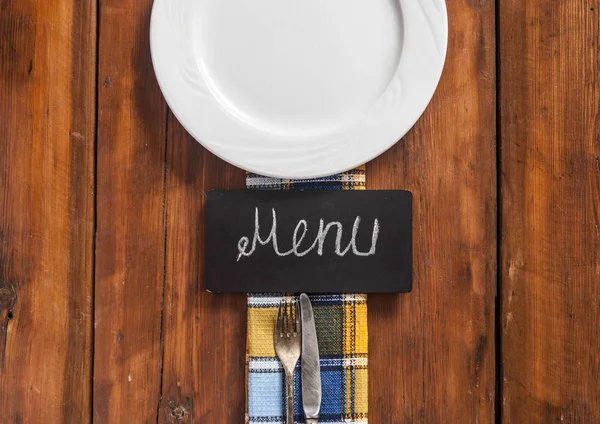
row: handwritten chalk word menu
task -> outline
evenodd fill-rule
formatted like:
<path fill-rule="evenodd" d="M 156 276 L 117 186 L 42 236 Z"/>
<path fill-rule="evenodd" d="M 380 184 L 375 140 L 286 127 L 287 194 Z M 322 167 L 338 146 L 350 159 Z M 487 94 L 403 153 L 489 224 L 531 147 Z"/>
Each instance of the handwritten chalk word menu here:
<path fill-rule="evenodd" d="M 379 221 L 376 217 L 373 223 L 373 227 L 370 247 L 368 252 L 360 252 L 356 245 L 356 240 L 360 223 L 360 216 L 357 216 L 352 227 L 352 235 L 347 247 L 342 250 L 341 246 L 343 231 L 343 224 L 338 221 L 331 222 L 325 225 L 323 218 L 319 219 L 319 228 L 314 241 L 310 246 L 302 250 L 301 245 L 306 235 L 308 228 L 308 223 L 306 219 L 300 219 L 296 225 L 294 231 L 292 238 L 292 248 L 286 252 L 280 252 L 277 240 L 277 218 L 276 209 L 272 207 L 272 221 L 270 230 L 268 236 L 264 241 L 261 237 L 260 220 L 259 208 L 255 207 L 254 232 L 250 248 L 250 238 L 243 236 L 238 242 L 238 262 L 242 256 L 250 257 L 254 253 L 258 244 L 263 245 L 272 245 L 273 251 L 277 256 L 284 257 L 292 254 L 298 257 L 304 256 L 316 250 L 318 256 L 323 256 L 325 241 L 329 232 L 332 227 L 336 227 L 335 244 L 334 251 L 337 256 L 344 256 L 351 250 L 352 254 L 359 256 L 371 256 L 376 254 L 376 249 L 379 232 Z M 298 235 L 300 228 L 302 232 L 299 238 Z"/>
<path fill-rule="evenodd" d="M 329 292 L 396 293 L 409 292 L 412 287 L 412 194 L 406 191 L 213 191 L 208 194 L 205 255 L 205 288 L 213 292 Z"/>

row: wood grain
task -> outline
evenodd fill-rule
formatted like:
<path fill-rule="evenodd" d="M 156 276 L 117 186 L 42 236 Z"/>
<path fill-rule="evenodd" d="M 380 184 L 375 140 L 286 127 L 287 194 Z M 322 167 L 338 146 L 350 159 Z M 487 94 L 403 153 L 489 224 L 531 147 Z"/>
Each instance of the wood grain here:
<path fill-rule="evenodd" d="M 154 76 L 149 51 L 149 25 L 151 1 L 107 0 L 100 3 L 98 96 L 97 209 L 95 316 L 94 395 L 94 420 L 99 423 L 112 422 L 156 422 L 160 396 L 162 359 L 161 332 L 165 250 L 165 158 L 167 109 Z"/>
<path fill-rule="evenodd" d="M 183 422 L 207 424 L 243 423 L 245 400 L 245 372 L 246 296 L 242 294 L 212 294 L 205 291 L 203 283 L 205 222 L 204 204 L 208 190 L 241 188 L 245 186 L 245 173 L 210 154 L 186 133 L 171 114 L 169 121 L 167 160 L 166 226 L 167 230 L 166 269 L 163 331 L 164 337 L 164 356 L 162 398 L 159 414 L 160 422 Z"/>
<path fill-rule="evenodd" d="M 389 151 L 368 165 L 367 184 L 368 189 L 410 189 L 414 196 L 414 288 L 412 293 L 398 296 L 370 295 L 368 300 L 370 337 L 369 341 L 370 423 L 493 423 L 495 418 L 495 367 L 494 306 L 496 283 L 496 194 L 494 1 L 448 1 L 450 29 L 447 61 L 441 82 L 430 106 L 408 135 Z"/>
<path fill-rule="evenodd" d="M 0 423 L 89 422 L 91 417 L 91 389 L 94 198 L 95 79 L 96 17 L 95 2 L 84 0 L 51 0 L 41 1 L 0 1 Z"/>
<path fill-rule="evenodd" d="M 501 164 L 501 236 L 503 419 L 506 423 L 600 422 L 600 287 L 600 240 L 598 206 L 600 179 L 600 3 L 596 0 L 562 2 L 525 0 L 500 2 L 500 36 Z"/>

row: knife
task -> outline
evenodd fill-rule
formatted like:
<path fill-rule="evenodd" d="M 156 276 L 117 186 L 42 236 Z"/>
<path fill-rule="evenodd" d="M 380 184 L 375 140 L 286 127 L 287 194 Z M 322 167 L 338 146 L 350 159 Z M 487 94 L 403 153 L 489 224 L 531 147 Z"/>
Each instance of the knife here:
<path fill-rule="evenodd" d="M 309 297 L 305 294 L 301 294 L 300 299 L 302 326 L 302 345 L 301 368 L 303 409 L 306 421 L 306 424 L 317 424 L 320 413 L 322 393 L 320 373 L 320 364 L 318 343 L 312 306 Z"/>

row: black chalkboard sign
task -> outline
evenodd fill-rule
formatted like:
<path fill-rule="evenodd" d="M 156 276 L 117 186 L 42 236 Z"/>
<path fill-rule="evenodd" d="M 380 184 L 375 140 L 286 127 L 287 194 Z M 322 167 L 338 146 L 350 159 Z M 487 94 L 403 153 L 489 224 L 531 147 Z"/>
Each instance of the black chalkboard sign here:
<path fill-rule="evenodd" d="M 406 191 L 254 191 L 212 191 L 208 193 L 207 206 L 205 288 L 213 292 L 247 292 L 394 293 L 409 292 L 412 287 L 412 194 Z"/>

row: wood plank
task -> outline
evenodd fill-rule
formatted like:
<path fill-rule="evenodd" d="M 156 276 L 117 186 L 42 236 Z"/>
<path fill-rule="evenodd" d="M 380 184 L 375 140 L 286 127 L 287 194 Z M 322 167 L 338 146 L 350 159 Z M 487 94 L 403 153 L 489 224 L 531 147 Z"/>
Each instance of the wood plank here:
<path fill-rule="evenodd" d="M 159 414 L 160 422 L 176 422 L 185 418 L 185 422 L 206 424 L 235 423 L 243 421 L 245 401 L 245 374 L 246 296 L 242 294 L 211 294 L 205 291 L 203 281 L 205 218 L 204 204 L 207 192 L 212 189 L 244 188 L 245 172 L 222 161 L 204 149 L 188 135 L 170 113 L 167 158 L 167 231 L 164 338 L 164 356 L 162 398 Z"/>
<path fill-rule="evenodd" d="M 367 184 L 368 189 L 410 189 L 414 195 L 414 289 L 411 294 L 398 296 L 370 295 L 368 300 L 370 337 L 370 420 L 374 423 L 428 422 L 437 423 L 494 423 L 495 373 L 494 307 L 496 281 L 496 201 L 494 1 L 448 1 L 450 27 L 448 56 L 441 82 L 430 106 L 411 132 L 389 151 L 368 165 Z"/>
<path fill-rule="evenodd" d="M 0 423 L 90 422 L 91 414 L 92 301 L 93 281 L 95 95 L 96 2 L 88 0 L 0 1 Z"/>
<path fill-rule="evenodd" d="M 97 209 L 94 377 L 94 419 L 99 422 L 156 422 L 161 385 L 161 325 L 164 273 L 164 245 L 165 241 L 164 212 L 166 124 L 167 110 L 153 73 L 149 49 L 149 26 L 151 1 L 107 0 L 100 3 L 98 98 Z"/>
<path fill-rule="evenodd" d="M 500 1 L 501 129 L 501 236 L 503 417 L 506 423 L 600 422 L 600 334 L 597 327 L 600 320 L 600 240 L 598 207 L 600 175 L 600 2 L 596 0 L 560 2 L 525 0 Z"/>

